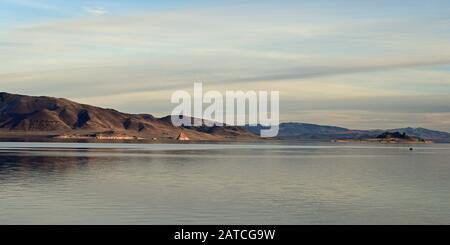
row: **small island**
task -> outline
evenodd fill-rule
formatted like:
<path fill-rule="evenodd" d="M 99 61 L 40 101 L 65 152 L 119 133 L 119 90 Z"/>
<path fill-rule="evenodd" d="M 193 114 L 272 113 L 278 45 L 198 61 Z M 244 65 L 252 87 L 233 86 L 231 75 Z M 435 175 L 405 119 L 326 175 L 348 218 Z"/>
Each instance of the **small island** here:
<path fill-rule="evenodd" d="M 375 143 L 396 144 L 428 144 L 433 143 L 433 141 L 424 139 L 419 137 L 410 136 L 405 133 L 395 132 L 386 132 L 381 134 L 374 138 L 359 139 L 345 140 L 337 140 L 334 142 L 360 142 Z"/>

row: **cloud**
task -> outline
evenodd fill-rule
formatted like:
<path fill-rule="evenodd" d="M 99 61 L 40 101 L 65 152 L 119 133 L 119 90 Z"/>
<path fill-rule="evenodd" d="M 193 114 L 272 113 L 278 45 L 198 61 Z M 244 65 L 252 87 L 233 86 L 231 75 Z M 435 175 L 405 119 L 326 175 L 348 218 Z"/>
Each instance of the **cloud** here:
<path fill-rule="evenodd" d="M 101 16 L 109 13 L 105 8 L 101 7 L 96 7 L 87 6 L 83 7 L 84 10 L 91 15 L 96 16 Z"/>
<path fill-rule="evenodd" d="M 391 129 L 407 127 L 422 127 L 449 132 L 450 126 L 450 113 L 424 113 L 404 112 L 374 111 L 376 112 L 365 110 L 299 110 L 295 112 L 296 117 L 291 116 L 294 114 L 287 114 L 283 115 L 282 121 L 298 121 L 326 125 L 335 125 L 353 129 L 360 129 L 364 130 L 369 129 Z"/>
<path fill-rule="evenodd" d="M 387 61 L 382 61 L 374 60 L 363 63 L 357 61 L 342 61 L 340 65 L 337 61 L 335 65 L 330 66 L 326 65 L 322 66 L 306 66 L 286 69 L 270 74 L 241 78 L 240 81 L 247 82 L 255 82 L 281 80 L 290 80 L 319 77 L 326 77 L 339 75 L 354 74 L 369 72 L 383 71 L 396 70 L 408 68 L 423 68 L 437 66 L 443 66 L 450 65 L 450 55 L 446 55 L 446 57 L 436 57 L 432 56 L 426 57 L 410 57 L 401 59 L 391 58 Z"/>
<path fill-rule="evenodd" d="M 230 89 L 264 89 L 271 88 L 281 90 L 282 100 L 293 105 L 284 107 L 284 114 L 302 120 L 302 115 L 295 112 L 308 106 L 323 118 L 327 118 L 326 109 L 339 111 L 354 110 L 376 113 L 373 118 L 379 118 L 382 113 L 439 113 L 446 113 L 445 106 L 449 102 L 436 95 L 448 94 L 449 72 L 431 72 L 433 66 L 445 66 L 450 64 L 450 32 L 444 31 L 446 21 L 441 19 L 438 25 L 430 19 L 408 22 L 403 19 L 377 19 L 350 21 L 343 19 L 335 21 L 317 11 L 308 16 L 308 11 L 279 11 L 274 14 L 268 10 L 223 8 L 162 10 L 143 11 L 139 14 L 113 16 L 105 8 L 88 6 L 83 9 L 92 16 L 40 23 L 30 23 L 1 30 L 0 41 L 0 78 L 3 90 L 20 93 L 78 98 L 84 102 L 114 107 L 131 112 L 154 112 L 150 105 L 158 105 L 159 111 L 170 110 L 170 104 L 166 107 L 169 91 L 181 88 L 191 88 L 193 82 L 204 82 L 205 86 Z M 340 125 L 337 116 L 335 121 L 325 121 Z M 391 115 L 392 123 L 398 121 Z"/>

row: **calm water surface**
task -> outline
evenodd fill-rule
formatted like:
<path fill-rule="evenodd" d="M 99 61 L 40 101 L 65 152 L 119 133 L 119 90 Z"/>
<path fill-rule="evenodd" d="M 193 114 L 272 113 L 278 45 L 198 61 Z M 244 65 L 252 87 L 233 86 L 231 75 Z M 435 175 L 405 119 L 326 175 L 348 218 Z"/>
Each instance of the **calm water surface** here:
<path fill-rule="evenodd" d="M 0 224 L 450 224 L 450 145 L 442 144 L 416 146 L 413 152 L 408 151 L 410 146 L 394 145 L 309 144 L 303 145 L 243 145 L 195 144 L 179 145 L 19 143 L 0 143 Z"/>

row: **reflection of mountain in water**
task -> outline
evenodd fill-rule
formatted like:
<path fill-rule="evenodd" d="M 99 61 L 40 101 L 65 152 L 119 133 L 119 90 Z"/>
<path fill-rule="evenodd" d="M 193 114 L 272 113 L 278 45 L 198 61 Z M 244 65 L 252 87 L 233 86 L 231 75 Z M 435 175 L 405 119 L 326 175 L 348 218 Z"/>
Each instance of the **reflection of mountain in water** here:
<path fill-rule="evenodd" d="M 78 154 L 71 154 L 75 152 L 46 151 L 36 150 L 16 150 L 12 151 L 8 150 L 4 150 L 0 151 L 0 182 L 9 179 L 28 177 L 33 179 L 36 178 L 36 183 L 44 180 L 47 181 L 51 181 L 53 177 L 51 176 L 64 176 L 79 172 L 84 172 L 90 169 L 106 169 L 110 168 L 110 164 L 109 164 L 111 157 L 105 156 L 96 156 L 90 153 L 96 152 L 89 149 L 76 150 Z"/>
<path fill-rule="evenodd" d="M 189 162 L 193 155 L 201 154 L 203 151 L 181 150 L 169 150 L 147 151 L 128 149 L 99 149 L 75 148 L 71 149 L 67 148 L 27 148 L 13 149 L 0 149 L 0 183 L 6 180 L 13 181 L 16 179 L 31 178 L 31 182 L 35 183 L 56 180 L 73 175 L 79 174 L 80 178 L 84 178 L 87 171 L 93 174 L 104 174 L 112 170 L 116 171 L 120 167 L 129 166 L 130 162 L 142 164 L 158 163 L 157 159 L 162 155 L 167 158 L 172 158 L 171 163 L 184 163 Z M 214 154 L 212 151 L 208 153 Z"/>
<path fill-rule="evenodd" d="M 89 164 L 89 157 L 62 157 L 40 156 L 18 155 L 0 155 L 0 174 L 5 171 L 26 173 L 27 172 L 43 172 L 47 173 L 58 172 L 60 173 L 65 172 L 69 172 Z"/>

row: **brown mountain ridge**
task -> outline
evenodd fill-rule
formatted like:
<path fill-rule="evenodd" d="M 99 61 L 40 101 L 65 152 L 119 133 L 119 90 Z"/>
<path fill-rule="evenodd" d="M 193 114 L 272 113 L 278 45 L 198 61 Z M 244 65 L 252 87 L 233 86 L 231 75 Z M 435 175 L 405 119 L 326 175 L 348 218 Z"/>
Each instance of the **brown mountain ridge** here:
<path fill-rule="evenodd" d="M 192 140 L 209 140 L 213 141 L 222 140 L 256 139 L 257 136 L 242 128 L 229 126 L 208 128 L 204 127 L 173 127 L 169 116 L 162 118 L 157 118 L 149 114 L 132 114 L 124 113 L 111 109 L 107 109 L 89 105 L 77 103 L 66 99 L 41 96 L 29 96 L 13 94 L 2 92 L 0 96 L 0 137 L 21 136 L 41 136 L 65 138 L 143 139 L 154 140 L 176 140 L 182 132 Z"/>

